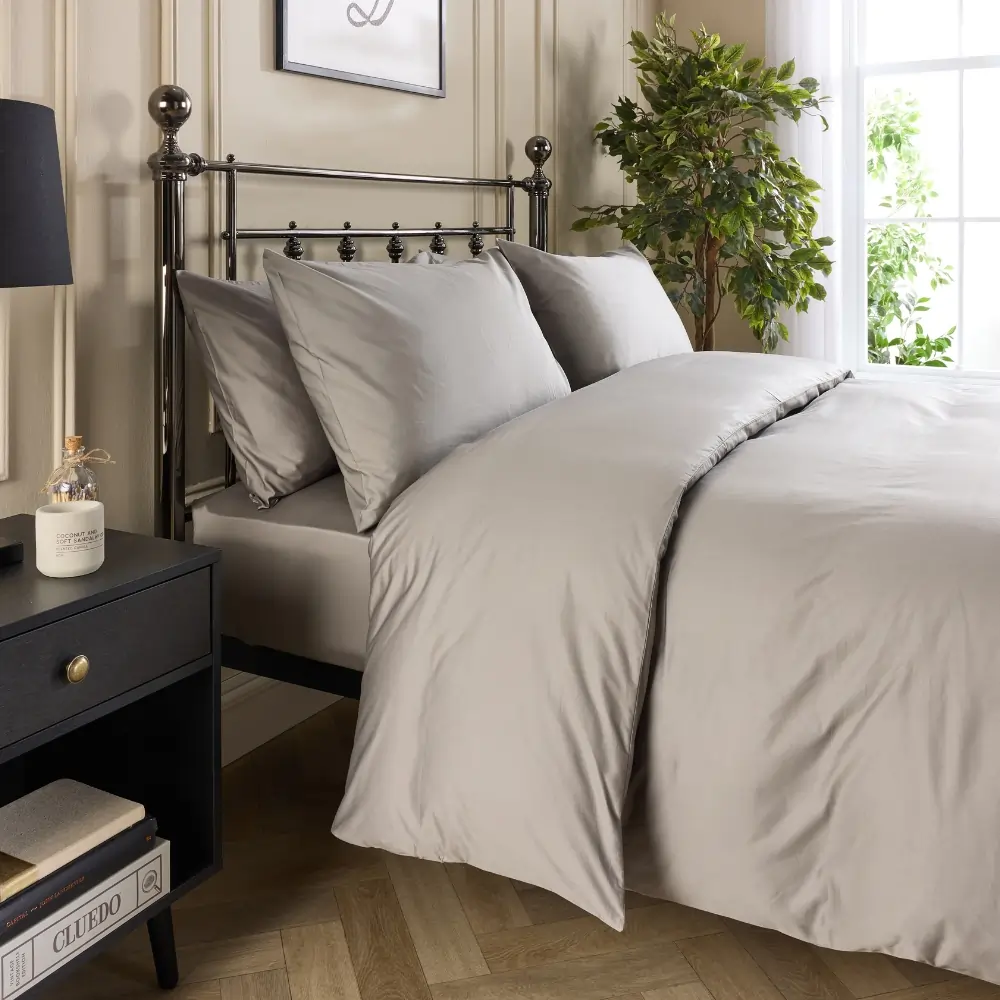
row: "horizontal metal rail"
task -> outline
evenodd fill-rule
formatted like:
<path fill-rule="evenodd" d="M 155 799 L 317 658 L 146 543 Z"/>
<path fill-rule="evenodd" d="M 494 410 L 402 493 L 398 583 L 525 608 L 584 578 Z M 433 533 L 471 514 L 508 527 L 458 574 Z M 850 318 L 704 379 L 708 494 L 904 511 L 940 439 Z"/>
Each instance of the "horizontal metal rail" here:
<path fill-rule="evenodd" d="M 347 237 L 356 238 L 374 238 L 442 236 L 464 236 L 513 235 L 514 229 L 507 227 L 470 227 L 466 228 L 433 228 L 339 229 L 316 229 L 294 228 L 266 229 L 250 229 L 236 230 L 236 240 L 263 239 L 285 239 L 291 237 L 302 239 L 321 239 Z M 228 239 L 229 233 L 223 233 L 221 238 Z"/>
<path fill-rule="evenodd" d="M 263 164 L 259 163 L 234 161 L 211 161 L 197 157 L 190 173 L 215 172 L 330 179 L 349 181 L 367 181 L 409 184 L 441 185 L 446 186 L 504 188 L 523 187 L 523 183 L 510 177 L 504 179 L 492 178 L 474 178 L 373 172 Z"/>

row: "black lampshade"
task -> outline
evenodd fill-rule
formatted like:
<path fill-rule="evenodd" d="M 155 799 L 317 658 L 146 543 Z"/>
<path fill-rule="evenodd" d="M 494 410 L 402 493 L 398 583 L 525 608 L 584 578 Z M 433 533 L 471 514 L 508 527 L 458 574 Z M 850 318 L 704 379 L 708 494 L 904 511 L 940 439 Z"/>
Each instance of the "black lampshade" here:
<path fill-rule="evenodd" d="M 16 287 L 71 284 L 73 280 L 54 113 L 50 108 L 33 103 L 0 99 L 0 287 Z"/>

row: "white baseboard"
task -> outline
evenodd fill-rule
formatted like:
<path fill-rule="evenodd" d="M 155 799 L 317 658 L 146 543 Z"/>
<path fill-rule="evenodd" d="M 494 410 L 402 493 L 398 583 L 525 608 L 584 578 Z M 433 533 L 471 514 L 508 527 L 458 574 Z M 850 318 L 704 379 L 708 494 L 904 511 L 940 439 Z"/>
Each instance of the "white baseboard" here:
<path fill-rule="evenodd" d="M 223 766 L 243 756 L 337 701 L 340 697 L 284 683 L 267 678 L 238 673 L 224 679 L 222 687 L 222 760 Z"/>

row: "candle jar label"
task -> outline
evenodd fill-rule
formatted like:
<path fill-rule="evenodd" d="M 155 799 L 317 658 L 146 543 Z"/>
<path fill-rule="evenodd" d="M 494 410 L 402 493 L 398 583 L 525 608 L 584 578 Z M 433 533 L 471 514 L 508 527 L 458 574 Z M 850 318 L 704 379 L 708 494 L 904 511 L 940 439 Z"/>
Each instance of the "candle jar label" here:
<path fill-rule="evenodd" d="M 59 558 L 69 554 L 86 552 L 102 547 L 104 543 L 104 529 L 95 527 L 74 531 L 65 531 L 57 532 L 55 536 L 55 556 Z"/>

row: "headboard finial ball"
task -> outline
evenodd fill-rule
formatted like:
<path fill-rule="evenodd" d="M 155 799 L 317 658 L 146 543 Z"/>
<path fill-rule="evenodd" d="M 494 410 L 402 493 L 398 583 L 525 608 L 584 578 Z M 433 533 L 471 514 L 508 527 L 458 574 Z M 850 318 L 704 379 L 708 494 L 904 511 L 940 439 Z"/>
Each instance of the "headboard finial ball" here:
<path fill-rule="evenodd" d="M 165 85 L 153 90 L 148 102 L 149 114 L 161 131 L 161 145 L 147 160 L 156 181 L 182 181 L 187 179 L 194 163 L 193 158 L 181 149 L 177 138 L 178 132 L 192 114 L 192 102 L 190 96 L 183 88 L 173 85 Z M 195 172 L 199 172 L 202 168 L 199 163 Z"/>
<path fill-rule="evenodd" d="M 149 113 L 154 122 L 162 129 L 178 129 L 186 123 L 192 112 L 192 102 L 189 94 L 181 87 L 174 85 L 164 85 L 154 90 L 150 96 L 148 104 Z"/>
<path fill-rule="evenodd" d="M 549 159 L 552 153 L 552 144 L 549 139 L 543 136 L 537 135 L 528 140 L 525 147 L 526 155 L 538 169 Z"/>

